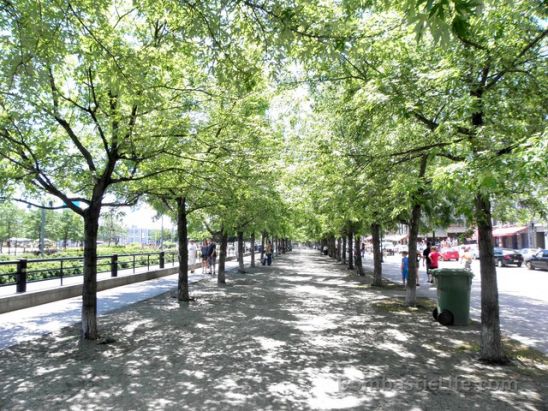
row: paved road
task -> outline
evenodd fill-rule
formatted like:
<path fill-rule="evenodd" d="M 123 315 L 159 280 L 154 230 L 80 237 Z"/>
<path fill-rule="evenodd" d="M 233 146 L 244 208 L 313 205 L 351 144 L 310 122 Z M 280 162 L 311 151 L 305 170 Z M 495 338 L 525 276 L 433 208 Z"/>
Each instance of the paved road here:
<path fill-rule="evenodd" d="M 546 318 L 548 314 L 548 271 L 531 271 L 524 267 L 506 267 L 504 268 L 497 268 L 500 310 L 501 329 L 504 334 L 548 354 L 548 329 L 546 325 Z M 475 275 L 472 283 L 471 300 L 471 318 L 480 321 L 481 285 L 479 260 L 475 260 L 472 266 L 472 270 Z M 383 276 L 395 282 L 401 282 L 400 267 L 400 256 L 390 256 L 385 258 L 383 266 Z M 417 296 L 436 298 L 436 288 L 427 282 L 424 268 L 420 267 L 420 286 L 417 291 Z M 441 268 L 461 268 L 458 262 L 441 262 Z M 372 256 L 366 256 L 365 265 L 372 266 Z"/>
<path fill-rule="evenodd" d="M 271 267 L 260 267 L 244 275 L 231 275 L 228 287 L 219 287 L 211 280 L 192 287 L 197 300 L 191 304 L 179 304 L 165 295 L 126 307 L 101 318 L 101 330 L 115 341 L 111 344 L 79 344 L 73 330 L 1 351 L 2 383 L 0 387 L 0 410 L 56 410 L 60 409 L 111 410 L 266 410 L 472 410 L 500 411 L 545 409 L 546 374 L 522 367 L 492 367 L 476 362 L 476 353 L 465 352 L 460 348 L 478 341 L 478 327 L 444 327 L 435 323 L 426 311 L 410 311 L 391 302 L 391 297 L 402 294 L 397 290 L 370 288 L 347 276 L 348 271 L 333 260 L 312 252 L 296 251 L 277 259 Z"/>

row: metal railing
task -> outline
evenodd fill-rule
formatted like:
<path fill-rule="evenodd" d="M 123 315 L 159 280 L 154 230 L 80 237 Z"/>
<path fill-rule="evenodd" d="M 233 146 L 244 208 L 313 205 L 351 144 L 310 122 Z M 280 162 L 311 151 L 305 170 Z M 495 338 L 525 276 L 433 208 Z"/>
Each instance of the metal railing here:
<path fill-rule="evenodd" d="M 16 285 L 17 293 L 26 292 L 27 283 L 51 280 L 56 278 L 60 279 L 60 283 L 62 287 L 64 278 L 82 275 L 84 262 L 82 257 L 65 257 L 61 258 L 23 259 L 8 261 L 0 261 L 0 286 Z M 155 253 L 118 254 L 97 256 L 97 273 L 111 272 L 111 277 L 118 277 L 118 270 L 132 269 L 134 274 L 137 268 L 147 267 L 147 271 L 153 266 L 157 266 L 161 269 L 165 267 L 166 263 L 171 263 L 173 267 L 178 260 L 177 251 L 160 251 Z"/>

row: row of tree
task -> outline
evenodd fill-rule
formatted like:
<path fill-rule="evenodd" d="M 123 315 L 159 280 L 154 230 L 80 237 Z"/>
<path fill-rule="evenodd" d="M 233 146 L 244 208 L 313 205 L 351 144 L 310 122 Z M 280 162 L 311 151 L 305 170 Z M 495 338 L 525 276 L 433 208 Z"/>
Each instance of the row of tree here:
<path fill-rule="evenodd" d="M 187 270 L 188 215 L 196 214 L 224 239 L 231 233 L 267 232 L 282 237 L 287 226 L 282 198 L 273 187 L 280 166 L 277 162 L 281 137 L 272 132 L 266 120 L 269 92 L 261 47 L 249 26 L 248 14 L 255 8 L 242 2 L 202 2 L 198 4 L 165 0 L 157 2 L 67 1 L 60 0 L 43 7 L 31 2 L 6 2 L 0 9 L 1 50 L 0 57 L 0 177 L 3 195 L 40 207 L 44 192 L 60 200 L 63 205 L 44 208 L 67 208 L 82 218 L 84 229 L 84 270 L 82 320 L 83 339 L 97 339 L 97 243 L 101 211 L 107 207 L 130 206 L 144 197 L 160 212 L 171 215 L 177 224 L 180 259 L 179 300 L 189 301 Z"/>
<path fill-rule="evenodd" d="M 335 241 L 348 240 L 338 248 L 352 255 L 352 247 L 360 235 L 372 235 L 374 247 L 374 284 L 381 285 L 380 232 L 403 223 L 409 226 L 410 278 L 407 285 L 406 303 L 415 305 L 416 244 L 419 228 L 448 225 L 453 219 L 463 216 L 478 230 L 481 269 L 482 299 L 481 359 L 497 363 L 506 361 L 501 341 L 496 270 L 493 256 L 492 217 L 494 211 L 498 220 L 518 221 L 546 215 L 548 152 L 545 124 L 546 112 L 546 46 L 545 9 L 537 2 L 484 1 L 479 9 L 470 2 L 401 2 L 403 6 L 363 8 L 363 2 L 349 2 L 343 4 L 309 9 L 321 14 L 315 24 L 303 24 L 303 14 L 293 20 L 295 27 L 307 27 L 307 36 L 301 36 L 292 53 L 300 62 L 290 81 L 308 86 L 310 100 L 297 106 L 311 112 L 294 133 L 299 142 L 300 175 L 305 189 L 306 207 L 314 212 L 315 223 L 310 226 L 318 239 L 323 238 L 334 257 Z"/>
<path fill-rule="evenodd" d="M 169 0 L 131 2 L 58 0 L 43 8 L 29 2 L 6 2 L 0 9 L 0 184 L 3 194 L 36 205 L 45 191 L 82 218 L 84 226 L 84 278 L 82 336 L 96 339 L 96 246 L 102 209 L 133 204 L 143 197 L 159 211 L 177 221 L 180 267 L 179 300 L 188 300 L 187 247 L 189 221 L 195 219 L 219 237 L 269 234 L 278 238 L 346 238 L 349 249 L 355 233 L 372 233 L 375 245 L 375 278 L 380 279 L 379 231 L 400 221 L 410 226 L 410 273 L 414 273 L 417 232 L 426 215 L 432 225 L 462 214 L 478 225 L 482 282 L 482 359 L 495 362 L 504 360 L 499 328 L 496 275 L 492 254 L 491 226 L 492 200 L 496 201 L 497 212 L 518 199 L 522 204 L 539 210 L 546 195 L 547 147 L 544 125 L 546 72 L 542 53 L 546 37 L 544 8 L 533 0 L 472 2 L 468 0 L 345 1 L 319 4 L 304 0 L 180 2 Z M 410 278 L 406 302 L 415 303 L 415 281 Z"/>
<path fill-rule="evenodd" d="M 0 203 L 0 253 L 10 238 L 26 238 L 39 241 L 42 222 L 42 213 L 40 209 L 23 209 L 10 202 Z M 83 241 L 83 228 L 81 219 L 73 213 L 67 210 L 61 213 L 56 213 L 51 211 L 47 211 L 44 219 L 44 232 L 45 238 L 62 243 L 66 247 L 69 242 L 80 243 Z M 15 243 L 12 240 L 8 246 L 15 247 Z"/>

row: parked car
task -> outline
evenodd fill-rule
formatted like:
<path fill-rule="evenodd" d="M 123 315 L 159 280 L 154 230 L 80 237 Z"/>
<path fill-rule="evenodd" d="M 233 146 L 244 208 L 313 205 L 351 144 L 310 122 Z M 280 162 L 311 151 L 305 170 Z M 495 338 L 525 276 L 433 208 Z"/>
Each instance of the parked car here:
<path fill-rule="evenodd" d="M 449 261 L 453 260 L 458 261 L 459 259 L 459 252 L 457 248 L 448 248 L 440 250 L 441 258 L 444 261 Z"/>
<path fill-rule="evenodd" d="M 494 249 L 494 256 L 496 264 L 500 267 L 504 267 L 508 265 L 513 264 L 517 265 L 517 267 L 521 267 L 523 260 L 523 256 L 518 252 L 516 250 L 496 247 Z"/>
<path fill-rule="evenodd" d="M 392 242 L 386 241 L 387 242 L 382 242 L 381 245 L 383 252 L 387 255 L 394 255 L 395 249 L 394 245 Z"/>
<path fill-rule="evenodd" d="M 529 269 L 533 270 L 535 269 L 548 270 L 548 249 L 544 249 L 544 250 L 541 249 L 537 254 L 533 255 L 530 259 L 526 261 L 526 265 Z"/>
<path fill-rule="evenodd" d="M 519 250 L 520 254 L 522 254 L 523 257 L 525 262 L 526 262 L 532 257 L 534 256 L 539 252 L 543 250 L 540 248 L 524 248 Z"/>

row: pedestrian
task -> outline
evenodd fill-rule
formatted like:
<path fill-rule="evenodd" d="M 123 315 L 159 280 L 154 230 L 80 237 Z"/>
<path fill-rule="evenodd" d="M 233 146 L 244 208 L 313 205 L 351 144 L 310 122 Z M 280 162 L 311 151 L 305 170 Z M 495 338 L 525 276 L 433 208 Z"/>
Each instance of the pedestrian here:
<path fill-rule="evenodd" d="M 427 280 L 430 284 L 431 280 L 431 272 L 430 274 L 431 262 L 429 256 L 432 250 L 431 249 L 431 243 L 427 241 L 426 246 L 426 247 L 423 251 L 423 264 L 426 268 L 427 276 Z"/>
<path fill-rule="evenodd" d="M 439 263 L 439 259 L 442 255 L 437 251 L 437 247 L 432 247 L 431 250 L 432 250 L 430 254 L 429 253 L 430 267 L 430 272 L 432 269 L 433 270 L 438 269 Z M 429 283 L 433 283 L 431 271 L 429 275 Z"/>
<path fill-rule="evenodd" d="M 208 240 L 204 239 L 202 243 L 201 249 L 202 269 L 202 274 L 205 274 L 208 270 Z"/>
<path fill-rule="evenodd" d="M 461 261 L 464 265 L 464 269 L 471 271 L 471 265 L 473 260 L 473 256 L 471 252 L 470 251 L 470 247 L 465 245 L 464 250 L 464 251 L 461 257 Z"/>
<path fill-rule="evenodd" d="M 188 252 L 188 264 L 190 268 L 190 272 L 194 274 L 194 265 L 196 264 L 197 252 L 197 248 L 194 240 L 190 240 L 190 241 L 187 248 Z"/>
<path fill-rule="evenodd" d="M 216 258 L 217 256 L 216 248 L 216 244 L 212 239 L 209 243 L 207 253 L 207 258 L 209 270 L 208 274 L 212 274 L 215 275 Z"/>
<path fill-rule="evenodd" d="M 402 280 L 403 286 L 405 286 L 408 280 L 409 272 L 409 267 L 408 252 L 406 251 L 402 251 L 401 254 L 402 254 L 401 267 Z"/>
<path fill-rule="evenodd" d="M 266 247 L 266 251 L 267 265 L 270 266 L 272 262 L 272 258 L 273 250 L 272 243 L 269 241 Z"/>

